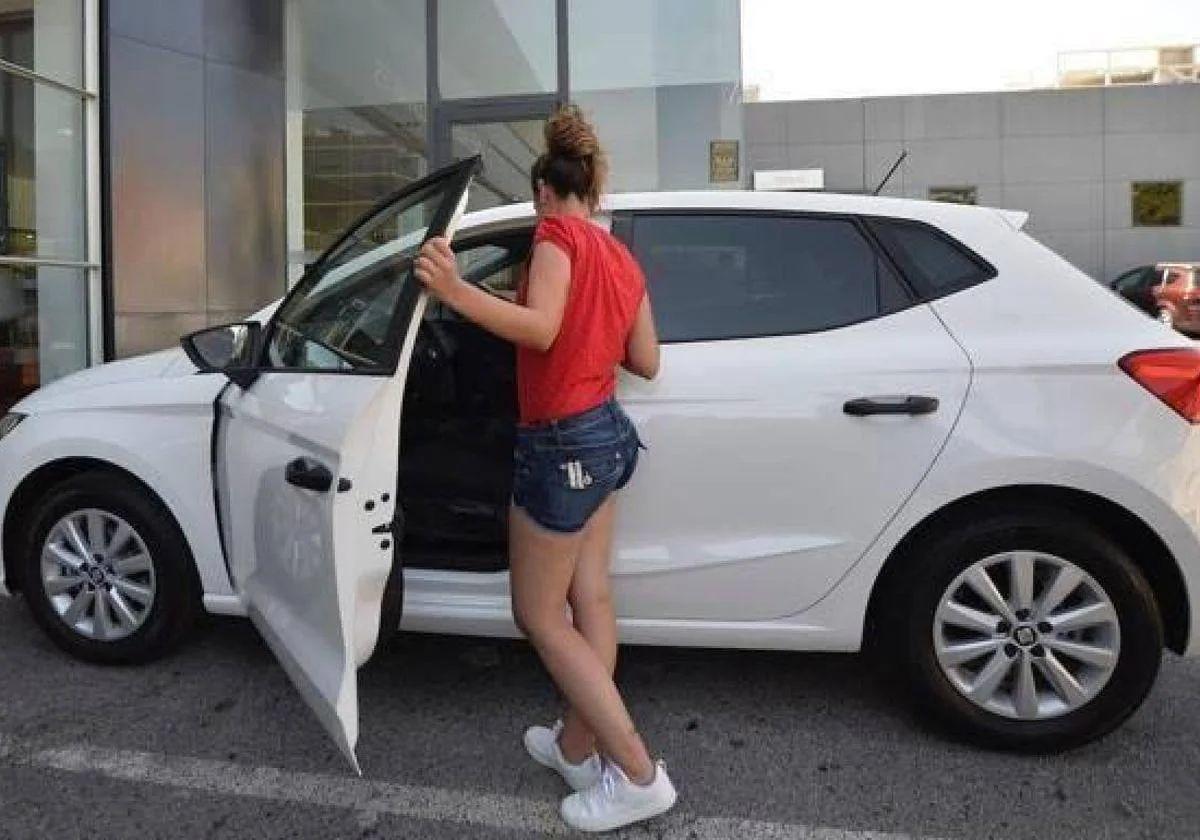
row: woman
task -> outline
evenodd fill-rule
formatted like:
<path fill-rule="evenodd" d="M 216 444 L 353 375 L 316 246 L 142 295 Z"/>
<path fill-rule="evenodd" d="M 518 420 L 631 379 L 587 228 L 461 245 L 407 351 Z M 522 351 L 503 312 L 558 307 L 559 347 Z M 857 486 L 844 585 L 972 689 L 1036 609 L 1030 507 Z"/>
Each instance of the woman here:
<path fill-rule="evenodd" d="M 448 241 L 436 238 L 425 245 L 415 264 L 416 275 L 429 291 L 466 318 L 516 345 L 520 425 L 517 434 L 513 504 L 510 513 L 510 574 L 514 616 L 569 704 L 565 719 L 550 727 L 533 727 L 525 733 L 525 744 L 533 759 L 558 771 L 576 792 L 562 801 L 562 818 L 574 828 L 596 831 L 612 829 L 665 813 L 677 797 L 663 765 L 652 760 L 612 679 L 618 643 L 608 574 L 615 509 L 613 493 L 626 485 L 635 469 L 640 444 L 634 426 L 614 399 L 617 365 L 650 380 L 657 374 L 660 350 L 642 273 L 624 245 L 591 221 L 601 193 L 606 164 L 594 131 L 576 107 L 568 106 L 550 118 L 545 128 L 546 152 L 534 163 L 531 178 L 538 221 L 529 267 L 514 305 L 461 280 Z"/>

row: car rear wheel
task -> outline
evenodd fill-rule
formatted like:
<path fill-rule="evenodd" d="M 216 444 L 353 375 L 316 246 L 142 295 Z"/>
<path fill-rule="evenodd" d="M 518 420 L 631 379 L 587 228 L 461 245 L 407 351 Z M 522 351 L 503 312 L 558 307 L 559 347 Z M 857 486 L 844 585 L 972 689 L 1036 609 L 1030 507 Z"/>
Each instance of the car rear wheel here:
<path fill-rule="evenodd" d="M 21 558 L 23 591 L 35 619 L 56 645 L 78 658 L 101 663 L 142 663 L 158 658 L 173 648 L 192 626 L 198 611 L 198 587 L 190 553 L 174 519 L 145 489 L 125 478 L 104 474 L 83 474 L 51 489 L 38 505 L 32 517 L 33 525 Z"/>
<path fill-rule="evenodd" d="M 1068 514 L 1030 512 L 994 515 L 956 528 L 922 544 L 904 598 L 908 607 L 898 621 L 903 651 L 918 708 L 929 710 L 937 720 L 969 739 L 991 747 L 1036 752 L 1070 749 L 1108 733 L 1133 713 L 1147 695 L 1157 675 L 1163 644 L 1161 621 L 1152 591 L 1127 554 L 1085 521 Z"/>

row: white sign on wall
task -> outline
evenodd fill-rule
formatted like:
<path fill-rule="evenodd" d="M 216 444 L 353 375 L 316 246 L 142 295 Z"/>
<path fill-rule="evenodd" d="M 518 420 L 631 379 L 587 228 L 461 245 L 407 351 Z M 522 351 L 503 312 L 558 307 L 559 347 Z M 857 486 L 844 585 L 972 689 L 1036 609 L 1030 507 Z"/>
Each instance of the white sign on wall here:
<path fill-rule="evenodd" d="M 781 191 L 824 190 L 824 172 L 822 168 L 812 168 L 810 169 L 780 170 L 756 170 L 753 174 L 753 187 L 755 191 Z"/>

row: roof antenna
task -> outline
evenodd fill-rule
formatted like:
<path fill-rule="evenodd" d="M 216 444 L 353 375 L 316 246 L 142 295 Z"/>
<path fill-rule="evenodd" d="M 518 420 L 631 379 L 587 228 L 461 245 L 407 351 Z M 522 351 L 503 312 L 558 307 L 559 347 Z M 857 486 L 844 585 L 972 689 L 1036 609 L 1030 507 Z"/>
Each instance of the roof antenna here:
<path fill-rule="evenodd" d="M 898 158 L 889 170 L 883 179 L 871 194 L 877 196 L 906 158 L 908 154 L 906 148 Z"/>

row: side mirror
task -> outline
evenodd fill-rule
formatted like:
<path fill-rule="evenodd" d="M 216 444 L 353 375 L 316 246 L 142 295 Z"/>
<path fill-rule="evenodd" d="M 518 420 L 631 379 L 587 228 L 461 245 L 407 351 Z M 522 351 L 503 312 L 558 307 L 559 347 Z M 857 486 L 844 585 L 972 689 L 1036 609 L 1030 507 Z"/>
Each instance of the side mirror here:
<path fill-rule="evenodd" d="M 220 372 L 244 389 L 249 388 L 259 377 L 256 363 L 261 345 L 262 325 L 254 320 L 204 329 L 185 336 L 181 339 L 181 345 L 189 358 L 200 372 L 209 373 Z"/>

